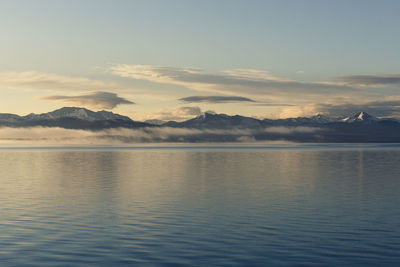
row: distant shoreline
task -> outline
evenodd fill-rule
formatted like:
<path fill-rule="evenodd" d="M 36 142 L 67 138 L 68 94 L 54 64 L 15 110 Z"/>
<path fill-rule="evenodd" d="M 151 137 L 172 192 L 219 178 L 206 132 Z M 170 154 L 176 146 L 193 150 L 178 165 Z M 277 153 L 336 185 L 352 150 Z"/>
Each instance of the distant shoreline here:
<path fill-rule="evenodd" d="M 0 151 L 4 151 L 11 150 L 15 151 L 28 150 L 40 150 L 55 151 L 59 150 L 74 151 L 103 151 L 150 150 L 339 150 L 392 149 L 400 149 L 400 143 L 301 143 L 283 144 L 247 143 L 243 144 L 237 143 L 213 143 L 193 144 L 187 143 L 177 144 L 175 143 L 171 144 L 150 143 L 146 144 L 137 144 L 130 146 L 118 146 L 112 145 L 108 146 L 104 145 L 68 145 L 64 146 L 56 145 L 42 145 L 0 146 Z"/>

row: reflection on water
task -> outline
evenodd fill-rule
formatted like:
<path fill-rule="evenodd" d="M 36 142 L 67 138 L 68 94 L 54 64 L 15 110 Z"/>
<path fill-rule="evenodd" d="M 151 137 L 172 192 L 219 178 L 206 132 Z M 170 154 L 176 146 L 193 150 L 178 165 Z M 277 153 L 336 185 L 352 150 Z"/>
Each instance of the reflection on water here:
<path fill-rule="evenodd" d="M 341 150 L 206 150 L 162 149 L 140 150 L 21 150 L 0 151 L 0 266 L 38 265 L 122 265 L 152 263 L 197 265 L 304 264 L 338 265 L 393 264 L 399 262 L 400 236 L 400 197 L 398 193 L 400 182 L 400 149 L 365 150 L 361 149 Z"/>

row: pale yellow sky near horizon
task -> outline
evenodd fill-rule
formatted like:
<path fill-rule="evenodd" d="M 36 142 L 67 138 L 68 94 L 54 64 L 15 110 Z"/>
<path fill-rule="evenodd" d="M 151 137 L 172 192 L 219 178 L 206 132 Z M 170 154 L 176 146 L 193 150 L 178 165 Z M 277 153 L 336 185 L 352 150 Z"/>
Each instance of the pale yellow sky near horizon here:
<path fill-rule="evenodd" d="M 266 71 L 250 69 L 227 70 L 216 73 L 207 73 L 199 70 L 145 65 L 114 65 L 107 70 L 107 75 L 116 77 L 104 79 L 62 75 L 53 73 L 31 72 L 0 72 L 0 85 L 2 96 L 1 112 L 23 115 L 31 113 L 45 113 L 64 106 L 77 106 L 97 110 L 106 109 L 139 120 L 153 119 L 170 120 L 185 120 L 208 110 L 233 115 L 237 114 L 261 118 L 280 118 L 304 116 L 311 116 L 321 112 L 330 115 L 341 115 L 337 113 L 369 109 L 372 105 L 379 112 L 388 106 L 397 105 L 392 101 L 399 101 L 400 97 L 394 96 L 377 96 L 374 92 L 376 85 L 357 84 L 352 81 L 352 77 L 346 77 L 347 80 L 330 82 L 307 82 L 291 80 L 272 76 Z M 386 116 L 391 115 L 384 113 L 376 115 Z M 389 110 L 396 116 L 395 110 Z"/>

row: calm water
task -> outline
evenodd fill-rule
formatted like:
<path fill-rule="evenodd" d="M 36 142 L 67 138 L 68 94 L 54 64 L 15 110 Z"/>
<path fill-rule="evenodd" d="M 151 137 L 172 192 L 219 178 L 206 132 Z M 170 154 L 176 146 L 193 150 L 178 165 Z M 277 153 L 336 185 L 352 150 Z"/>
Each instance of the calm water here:
<path fill-rule="evenodd" d="M 348 146 L 336 148 L 328 147 L 226 148 L 190 148 L 80 149 L 76 148 L 62 149 L 0 149 L 0 265 L 5 266 L 138 265 L 276 265 L 284 264 L 323 265 L 394 265 L 400 263 L 400 148 L 388 145 L 380 147 Z"/>

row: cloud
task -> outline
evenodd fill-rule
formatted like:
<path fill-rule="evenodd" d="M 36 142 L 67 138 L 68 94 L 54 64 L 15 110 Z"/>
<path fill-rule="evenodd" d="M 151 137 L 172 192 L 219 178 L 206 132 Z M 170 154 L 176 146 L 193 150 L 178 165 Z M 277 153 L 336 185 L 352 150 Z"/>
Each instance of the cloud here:
<path fill-rule="evenodd" d="M 337 117 L 346 116 L 350 114 L 355 113 L 360 111 L 364 111 L 374 116 L 379 117 L 400 117 L 400 97 L 391 96 L 392 97 L 377 101 L 372 101 L 360 103 L 327 104 L 311 104 L 303 106 L 297 106 L 284 109 L 280 114 L 279 117 L 283 118 L 296 117 L 306 117 L 318 114 L 323 114 L 328 116 Z"/>
<path fill-rule="evenodd" d="M 119 84 L 112 82 L 108 82 L 99 80 L 95 80 L 83 77 L 78 77 L 68 76 L 50 73 L 34 72 L 35 71 L 20 72 L 7 71 L 3 72 L 0 72 L 0 87 L 7 88 L 15 88 L 33 90 L 69 91 L 92 91 L 116 89 L 122 88 Z"/>
<path fill-rule="evenodd" d="M 0 145 L 65 145 L 116 145 L 140 143 L 175 142 L 206 142 L 210 141 L 229 142 L 243 142 L 256 141 L 258 136 L 263 136 L 263 140 L 268 140 L 268 136 L 273 137 L 269 140 L 283 140 L 292 134 L 296 135 L 301 134 L 311 135 L 320 130 L 316 128 L 298 127 L 273 127 L 262 130 L 240 129 L 219 130 L 207 129 L 188 129 L 164 127 L 156 127 L 137 129 L 126 129 L 122 128 L 99 131 L 93 131 L 69 129 L 41 127 L 21 128 L 8 128 L 4 127 L 0 129 Z"/>
<path fill-rule="evenodd" d="M 67 104 L 82 106 L 98 109 L 112 109 L 121 104 L 133 104 L 135 103 L 124 98 L 118 96 L 117 94 L 108 92 L 103 92 L 91 92 L 86 94 L 67 96 L 59 95 L 55 95 L 40 97 L 39 99 L 59 102 Z"/>
<path fill-rule="evenodd" d="M 240 69 L 224 71 L 220 74 L 208 74 L 196 69 L 167 67 L 146 65 L 131 65 L 121 64 L 110 67 L 111 74 L 123 77 L 144 80 L 161 83 L 180 85 L 193 90 L 226 93 L 242 93 L 254 95 L 268 95 L 296 97 L 300 95 L 304 96 L 309 95 L 318 95 L 351 94 L 359 91 L 358 88 L 332 82 L 303 82 L 284 79 L 271 76 L 265 71 L 249 69 Z"/>
<path fill-rule="evenodd" d="M 294 106 L 293 104 L 281 103 L 275 103 L 261 102 L 258 102 L 250 104 L 254 106 L 258 106 L 275 107 L 281 107 L 290 106 Z"/>
<path fill-rule="evenodd" d="M 155 119 L 165 121 L 171 121 L 169 120 L 178 121 L 182 121 L 187 120 L 200 115 L 203 114 L 203 113 L 200 108 L 196 106 L 197 107 L 182 107 L 171 109 L 163 109 L 153 112 L 150 113 L 146 115 L 145 119 Z"/>
<path fill-rule="evenodd" d="M 265 129 L 264 131 L 270 133 L 288 134 L 305 133 L 313 133 L 318 132 L 323 130 L 323 129 L 315 127 L 305 127 L 301 126 L 295 127 L 284 127 L 279 126 L 277 127 L 270 127 Z"/>
<path fill-rule="evenodd" d="M 378 85 L 399 84 L 400 82 L 400 74 L 395 74 L 397 75 L 358 75 L 342 76 L 337 78 L 339 81 L 347 83 L 354 85 L 375 86 Z"/>
<path fill-rule="evenodd" d="M 0 127 L 0 144 L 16 144 L 20 143 L 41 144 L 45 143 L 48 144 L 52 144 L 65 142 L 67 144 L 76 140 L 80 140 L 79 143 L 85 144 L 90 143 L 89 139 L 93 136 L 93 132 L 82 130 L 74 130 L 55 127 L 54 128 L 40 127 L 16 128 Z"/>
<path fill-rule="evenodd" d="M 235 131 L 229 130 L 210 130 L 186 129 L 165 127 L 159 128 L 125 129 L 126 128 L 109 129 L 101 131 L 95 131 L 68 129 L 53 127 L 55 128 L 43 127 L 19 128 L 6 128 L 0 128 L 0 144 L 49 144 L 91 144 L 95 145 L 104 144 L 104 145 L 133 143 L 152 142 L 185 141 L 200 135 L 217 135 L 222 136 L 226 135 L 243 136 L 250 134 L 250 132 L 245 130 L 239 130 Z"/>
<path fill-rule="evenodd" d="M 181 101 L 193 103 L 221 103 L 240 102 L 255 102 L 255 101 L 249 98 L 237 96 L 189 96 L 191 97 L 187 97 L 179 99 Z"/>

